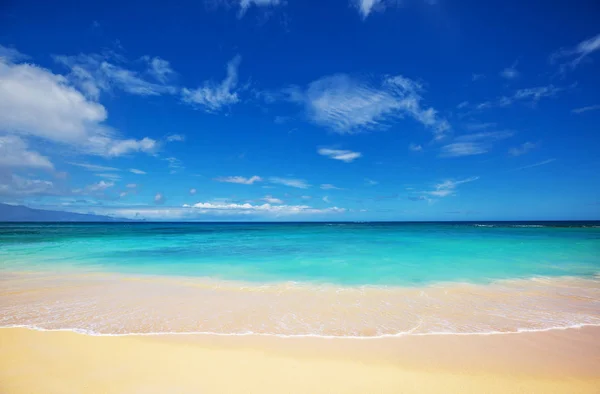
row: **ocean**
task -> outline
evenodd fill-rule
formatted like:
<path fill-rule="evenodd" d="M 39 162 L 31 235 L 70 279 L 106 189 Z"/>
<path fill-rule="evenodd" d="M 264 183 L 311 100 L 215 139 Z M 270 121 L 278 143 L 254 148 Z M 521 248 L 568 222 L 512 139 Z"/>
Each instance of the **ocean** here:
<path fill-rule="evenodd" d="M 43 223 L 0 224 L 0 325 L 73 330 L 99 335 L 119 335 L 161 333 L 210 333 L 228 335 L 260 334 L 289 336 L 370 337 L 413 334 L 486 334 L 541 330 L 600 324 L 600 222 L 519 222 L 443 223 Z"/>

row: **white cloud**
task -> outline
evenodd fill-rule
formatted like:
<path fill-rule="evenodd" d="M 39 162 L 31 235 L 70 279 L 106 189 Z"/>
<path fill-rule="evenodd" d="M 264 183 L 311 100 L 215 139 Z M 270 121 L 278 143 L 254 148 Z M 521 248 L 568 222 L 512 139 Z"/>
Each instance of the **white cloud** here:
<path fill-rule="evenodd" d="M 419 152 L 423 151 L 423 147 L 422 146 L 417 144 L 411 143 L 409 146 L 410 151 Z"/>
<path fill-rule="evenodd" d="M 97 128 L 94 134 L 105 134 L 98 125 L 108 117 L 106 111 L 102 105 L 89 101 L 78 91 L 68 85 L 65 78 L 30 64 L 13 64 L 4 62 L 0 58 L 0 127 L 5 130 L 33 135 L 55 141 L 68 143 L 80 142 L 90 135 L 90 128 Z"/>
<path fill-rule="evenodd" d="M 138 188 L 136 187 L 139 185 L 131 183 L 129 184 L 127 184 L 126 187 L 130 189 Z"/>
<path fill-rule="evenodd" d="M 440 183 L 435 185 L 435 190 L 430 191 L 424 193 L 430 195 L 437 197 L 444 197 L 455 194 L 456 190 L 459 185 L 467 183 L 472 182 L 479 179 L 478 175 L 471 177 L 460 180 L 446 180 Z"/>
<path fill-rule="evenodd" d="M 600 110 L 600 105 L 590 105 L 592 106 L 587 106 L 574 109 L 570 112 L 577 114 L 579 114 L 590 111 Z"/>
<path fill-rule="evenodd" d="M 271 177 L 270 176 L 269 181 L 269 182 L 277 184 L 279 184 L 291 187 L 305 189 L 310 187 L 310 186 L 305 180 L 289 178 Z"/>
<path fill-rule="evenodd" d="M 536 144 L 531 142 L 526 142 L 521 145 L 517 147 L 510 148 L 509 150 L 509 154 L 513 156 L 519 156 L 525 154 L 536 147 Z"/>
<path fill-rule="evenodd" d="M 371 13 L 376 12 L 383 12 L 387 7 L 398 6 L 403 4 L 403 0 L 350 0 L 350 4 L 355 7 L 364 21 Z M 436 0 L 424 0 L 423 2 L 427 4 L 432 5 L 436 4 Z"/>
<path fill-rule="evenodd" d="M 96 172 L 101 171 L 121 171 L 117 168 L 111 167 L 86 163 L 72 162 L 68 162 L 68 164 L 84 168 L 90 171 Z"/>
<path fill-rule="evenodd" d="M 146 172 L 138 169 L 130 168 L 132 169 L 129 169 L 130 172 L 134 174 L 141 175 L 143 175 L 148 174 Z"/>
<path fill-rule="evenodd" d="M 231 176 L 227 177 L 221 177 L 213 179 L 219 182 L 232 183 L 250 185 L 254 184 L 256 182 L 261 182 L 262 178 L 258 176 L 253 176 L 249 178 L 247 178 L 240 176 Z"/>
<path fill-rule="evenodd" d="M 165 83 L 175 74 L 168 61 L 163 59 L 159 57 L 153 57 L 145 56 L 141 58 L 148 63 L 148 73 L 161 83 Z"/>
<path fill-rule="evenodd" d="M 283 3 L 281 0 L 237 0 L 235 0 L 239 2 L 240 11 L 239 9 L 239 17 L 242 17 L 251 6 L 262 7 L 272 7 L 280 5 Z"/>
<path fill-rule="evenodd" d="M 346 74 L 338 74 L 322 78 L 309 84 L 308 88 L 304 90 L 294 87 L 286 89 L 284 93 L 288 101 L 303 104 L 311 121 L 340 133 L 350 133 L 358 131 L 385 127 L 390 121 L 408 116 L 423 124 L 438 135 L 451 128 L 447 121 L 439 117 L 436 110 L 432 108 L 425 108 L 421 107 L 423 86 L 410 79 L 400 76 L 385 77 L 378 83 L 373 83 L 352 77 Z"/>
<path fill-rule="evenodd" d="M 441 147 L 440 157 L 457 157 L 483 154 L 489 151 L 495 141 L 507 138 L 513 135 L 514 133 L 510 131 L 497 131 L 493 132 L 490 131 L 486 132 L 482 132 L 462 135 L 455 138 L 453 142 Z"/>
<path fill-rule="evenodd" d="M 171 134 L 166 137 L 166 141 L 168 142 L 172 142 L 176 141 L 177 142 L 181 142 L 185 141 L 185 136 L 181 134 Z"/>
<path fill-rule="evenodd" d="M 339 160 L 343 161 L 347 163 L 354 161 L 356 159 L 361 157 L 363 155 L 359 152 L 355 152 L 348 150 L 341 150 L 322 148 L 317 150 L 320 155 L 326 156 L 332 159 Z"/>
<path fill-rule="evenodd" d="M 75 56 L 54 56 L 55 61 L 69 68 L 70 72 L 67 78 L 90 98 L 97 101 L 101 92 L 109 92 L 115 89 L 119 89 L 130 94 L 145 96 L 154 96 L 164 94 L 173 94 L 177 92 L 176 88 L 165 84 L 161 81 L 156 83 L 145 80 L 138 72 L 126 68 L 115 63 L 126 63 L 124 57 L 109 53 L 107 54 L 82 54 Z M 151 64 L 148 71 L 156 78 L 160 72 L 165 72 L 164 64 L 158 64 L 163 60 L 159 58 L 152 58 L 157 60 L 158 71 L 154 71 Z M 166 78 L 167 74 L 161 77 Z"/>
<path fill-rule="evenodd" d="M 101 180 L 100 182 L 93 184 L 87 186 L 86 189 L 87 190 L 91 192 L 96 192 L 103 191 L 109 188 L 112 188 L 115 184 L 114 182 Z"/>
<path fill-rule="evenodd" d="M 313 198 L 310 196 L 304 195 L 299 198 L 306 200 Z"/>
<path fill-rule="evenodd" d="M 183 207 L 211 211 L 227 211 L 241 213 L 253 213 L 251 212 L 279 214 L 286 215 L 308 213 L 326 213 L 345 212 L 344 208 L 335 207 L 323 209 L 317 209 L 304 205 L 274 205 L 267 203 L 260 205 L 253 205 L 249 203 L 242 204 L 230 203 L 199 202 L 191 206 L 185 206 Z"/>
<path fill-rule="evenodd" d="M 5 136 L 0 136 L 0 167 L 25 168 L 32 168 L 49 170 L 53 170 L 55 168 L 48 157 L 43 156 L 37 152 L 33 151 L 28 148 L 27 143 L 18 136 L 7 135 Z"/>
<path fill-rule="evenodd" d="M 103 124 L 107 117 L 107 112 L 103 106 L 86 98 L 81 92 L 71 86 L 66 78 L 31 64 L 13 64 L 0 57 L 0 129 L 12 134 L 38 137 L 56 143 L 65 144 L 85 153 L 106 156 L 116 156 L 132 150 L 147 151 L 154 150 L 156 142 L 148 138 L 140 140 L 129 139 L 124 141 L 116 137 L 116 132 Z M 151 143 L 152 149 L 147 149 Z"/>
<path fill-rule="evenodd" d="M 327 196 L 325 196 L 321 199 L 326 203 L 330 203 L 329 197 Z"/>
<path fill-rule="evenodd" d="M 561 59 L 566 59 L 566 63 L 561 64 L 561 71 L 565 72 L 567 68 L 575 69 L 581 62 L 593 53 L 600 49 L 600 34 L 597 35 L 583 41 L 582 41 L 573 48 L 563 48 L 551 55 L 550 58 L 551 62 L 555 62 Z"/>
<path fill-rule="evenodd" d="M 131 139 L 123 140 L 118 140 L 111 143 L 108 149 L 107 156 L 119 156 L 131 153 L 139 152 L 152 153 L 158 149 L 158 145 L 156 141 L 147 137 L 140 140 Z"/>
<path fill-rule="evenodd" d="M 189 190 L 189 194 L 191 195 L 195 195 L 197 192 L 198 191 L 194 188 L 192 188 Z"/>
<path fill-rule="evenodd" d="M 238 79 L 238 68 L 242 58 L 237 54 L 227 65 L 227 77 L 219 84 L 212 81 L 206 81 L 203 86 L 192 90 L 185 88 L 182 89 L 182 100 L 187 103 L 196 106 L 202 107 L 208 112 L 215 112 L 225 107 L 240 101 L 238 94 L 236 90 Z"/>
<path fill-rule="evenodd" d="M 164 204 L 166 200 L 165 196 L 161 193 L 157 193 L 154 198 L 154 203 L 157 204 Z"/>
<path fill-rule="evenodd" d="M 520 74 L 516 67 L 518 64 L 518 62 L 514 62 L 511 66 L 506 68 L 500 72 L 500 75 L 504 78 L 508 80 L 516 79 Z"/>
<path fill-rule="evenodd" d="M 275 198 L 269 195 L 266 195 L 262 200 L 270 204 L 283 204 L 283 201 L 277 198 Z"/>
<path fill-rule="evenodd" d="M 209 202 L 201 202 L 193 205 L 185 205 L 181 207 L 159 207 L 137 206 L 113 207 L 105 207 L 99 206 L 90 208 L 86 207 L 85 213 L 91 211 L 97 214 L 109 215 L 133 219 L 164 220 L 211 220 L 218 218 L 222 218 L 226 219 L 230 217 L 236 219 L 240 217 L 254 217 L 258 218 L 265 217 L 274 218 L 301 215 L 338 214 L 345 213 L 347 209 L 335 207 L 320 209 L 313 208 L 305 205 L 278 205 L 264 204 L 260 205 L 244 204 L 232 204 Z"/>
<path fill-rule="evenodd" d="M 321 184 L 320 187 L 323 190 L 344 190 L 340 188 L 335 186 L 336 185 L 328 184 Z"/>

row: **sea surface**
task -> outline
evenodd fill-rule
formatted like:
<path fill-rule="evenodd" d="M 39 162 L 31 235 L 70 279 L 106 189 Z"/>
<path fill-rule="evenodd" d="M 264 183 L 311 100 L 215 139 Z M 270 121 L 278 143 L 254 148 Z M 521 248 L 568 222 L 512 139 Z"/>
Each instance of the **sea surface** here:
<path fill-rule="evenodd" d="M 112 335 L 158 333 L 189 333 L 339 336 L 368 337 L 414 334 L 472 334 L 507 333 L 600 324 L 600 222 L 447 223 L 188 223 L 0 224 L 0 326 L 22 325 L 40 329 L 69 329 L 93 334 Z"/>

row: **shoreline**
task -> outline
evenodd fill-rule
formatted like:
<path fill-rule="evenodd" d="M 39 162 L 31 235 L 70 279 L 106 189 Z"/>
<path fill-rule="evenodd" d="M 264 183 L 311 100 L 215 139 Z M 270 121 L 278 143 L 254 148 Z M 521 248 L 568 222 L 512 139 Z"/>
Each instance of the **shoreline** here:
<path fill-rule="evenodd" d="M 508 335 L 539 333 L 585 329 L 590 328 L 600 328 L 600 323 L 591 323 L 589 324 L 577 324 L 569 326 L 534 329 L 519 329 L 515 331 L 464 332 L 405 332 L 394 334 L 388 334 L 369 336 L 328 335 L 312 334 L 284 334 L 251 332 L 239 333 L 207 332 L 198 331 L 182 332 L 142 332 L 120 333 L 100 333 L 82 329 L 74 328 L 45 328 L 32 325 L 20 324 L 0 326 L 0 330 L 9 329 L 24 329 L 41 332 L 66 332 L 81 335 L 95 337 L 146 337 L 175 336 L 240 337 L 258 337 L 288 339 L 300 339 L 307 338 L 331 340 L 377 340 L 408 337 L 449 336 L 485 336 Z"/>
<path fill-rule="evenodd" d="M 214 281 L 187 279 L 125 277 L 111 274 L 50 274 L 37 272 L 13 273 L 0 277 L 0 326 L 9 327 L 21 326 L 43 330 L 68 330 L 99 336 L 197 334 L 232 336 L 248 336 L 351 338 L 368 339 L 439 335 L 489 335 L 546 331 L 600 325 L 600 311 L 594 302 L 600 298 L 600 280 L 571 277 L 504 281 L 488 285 L 456 283 L 418 288 L 337 288 L 329 286 L 316 287 L 285 284 L 252 286 Z"/>
<path fill-rule="evenodd" d="M 600 326 L 558 331 L 485 336 L 407 336 L 399 338 L 382 338 L 366 341 L 344 338 L 337 340 L 322 338 L 285 338 L 249 336 L 157 335 L 114 337 L 81 335 L 71 332 L 44 332 L 21 328 L 5 328 L 0 330 L 0 390 L 6 394 L 33 392 L 58 393 L 70 392 L 111 393 L 137 392 L 142 393 L 175 392 L 288 393 L 362 393 L 367 392 L 402 393 L 511 393 L 516 392 L 539 393 L 597 393 L 600 386 Z"/>

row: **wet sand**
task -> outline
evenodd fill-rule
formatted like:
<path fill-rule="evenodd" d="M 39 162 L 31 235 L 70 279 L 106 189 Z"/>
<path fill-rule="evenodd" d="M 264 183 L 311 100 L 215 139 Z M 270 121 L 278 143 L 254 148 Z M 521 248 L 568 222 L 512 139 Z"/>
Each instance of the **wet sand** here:
<path fill-rule="evenodd" d="M 588 327 L 580 329 L 556 330 L 545 332 L 492 335 L 440 335 L 374 339 L 280 338 L 275 337 L 195 335 L 133 336 L 116 337 L 83 335 L 71 332 L 43 332 L 20 328 L 0 328 L 0 393 L 317 393 L 600 393 L 600 327 Z"/>

